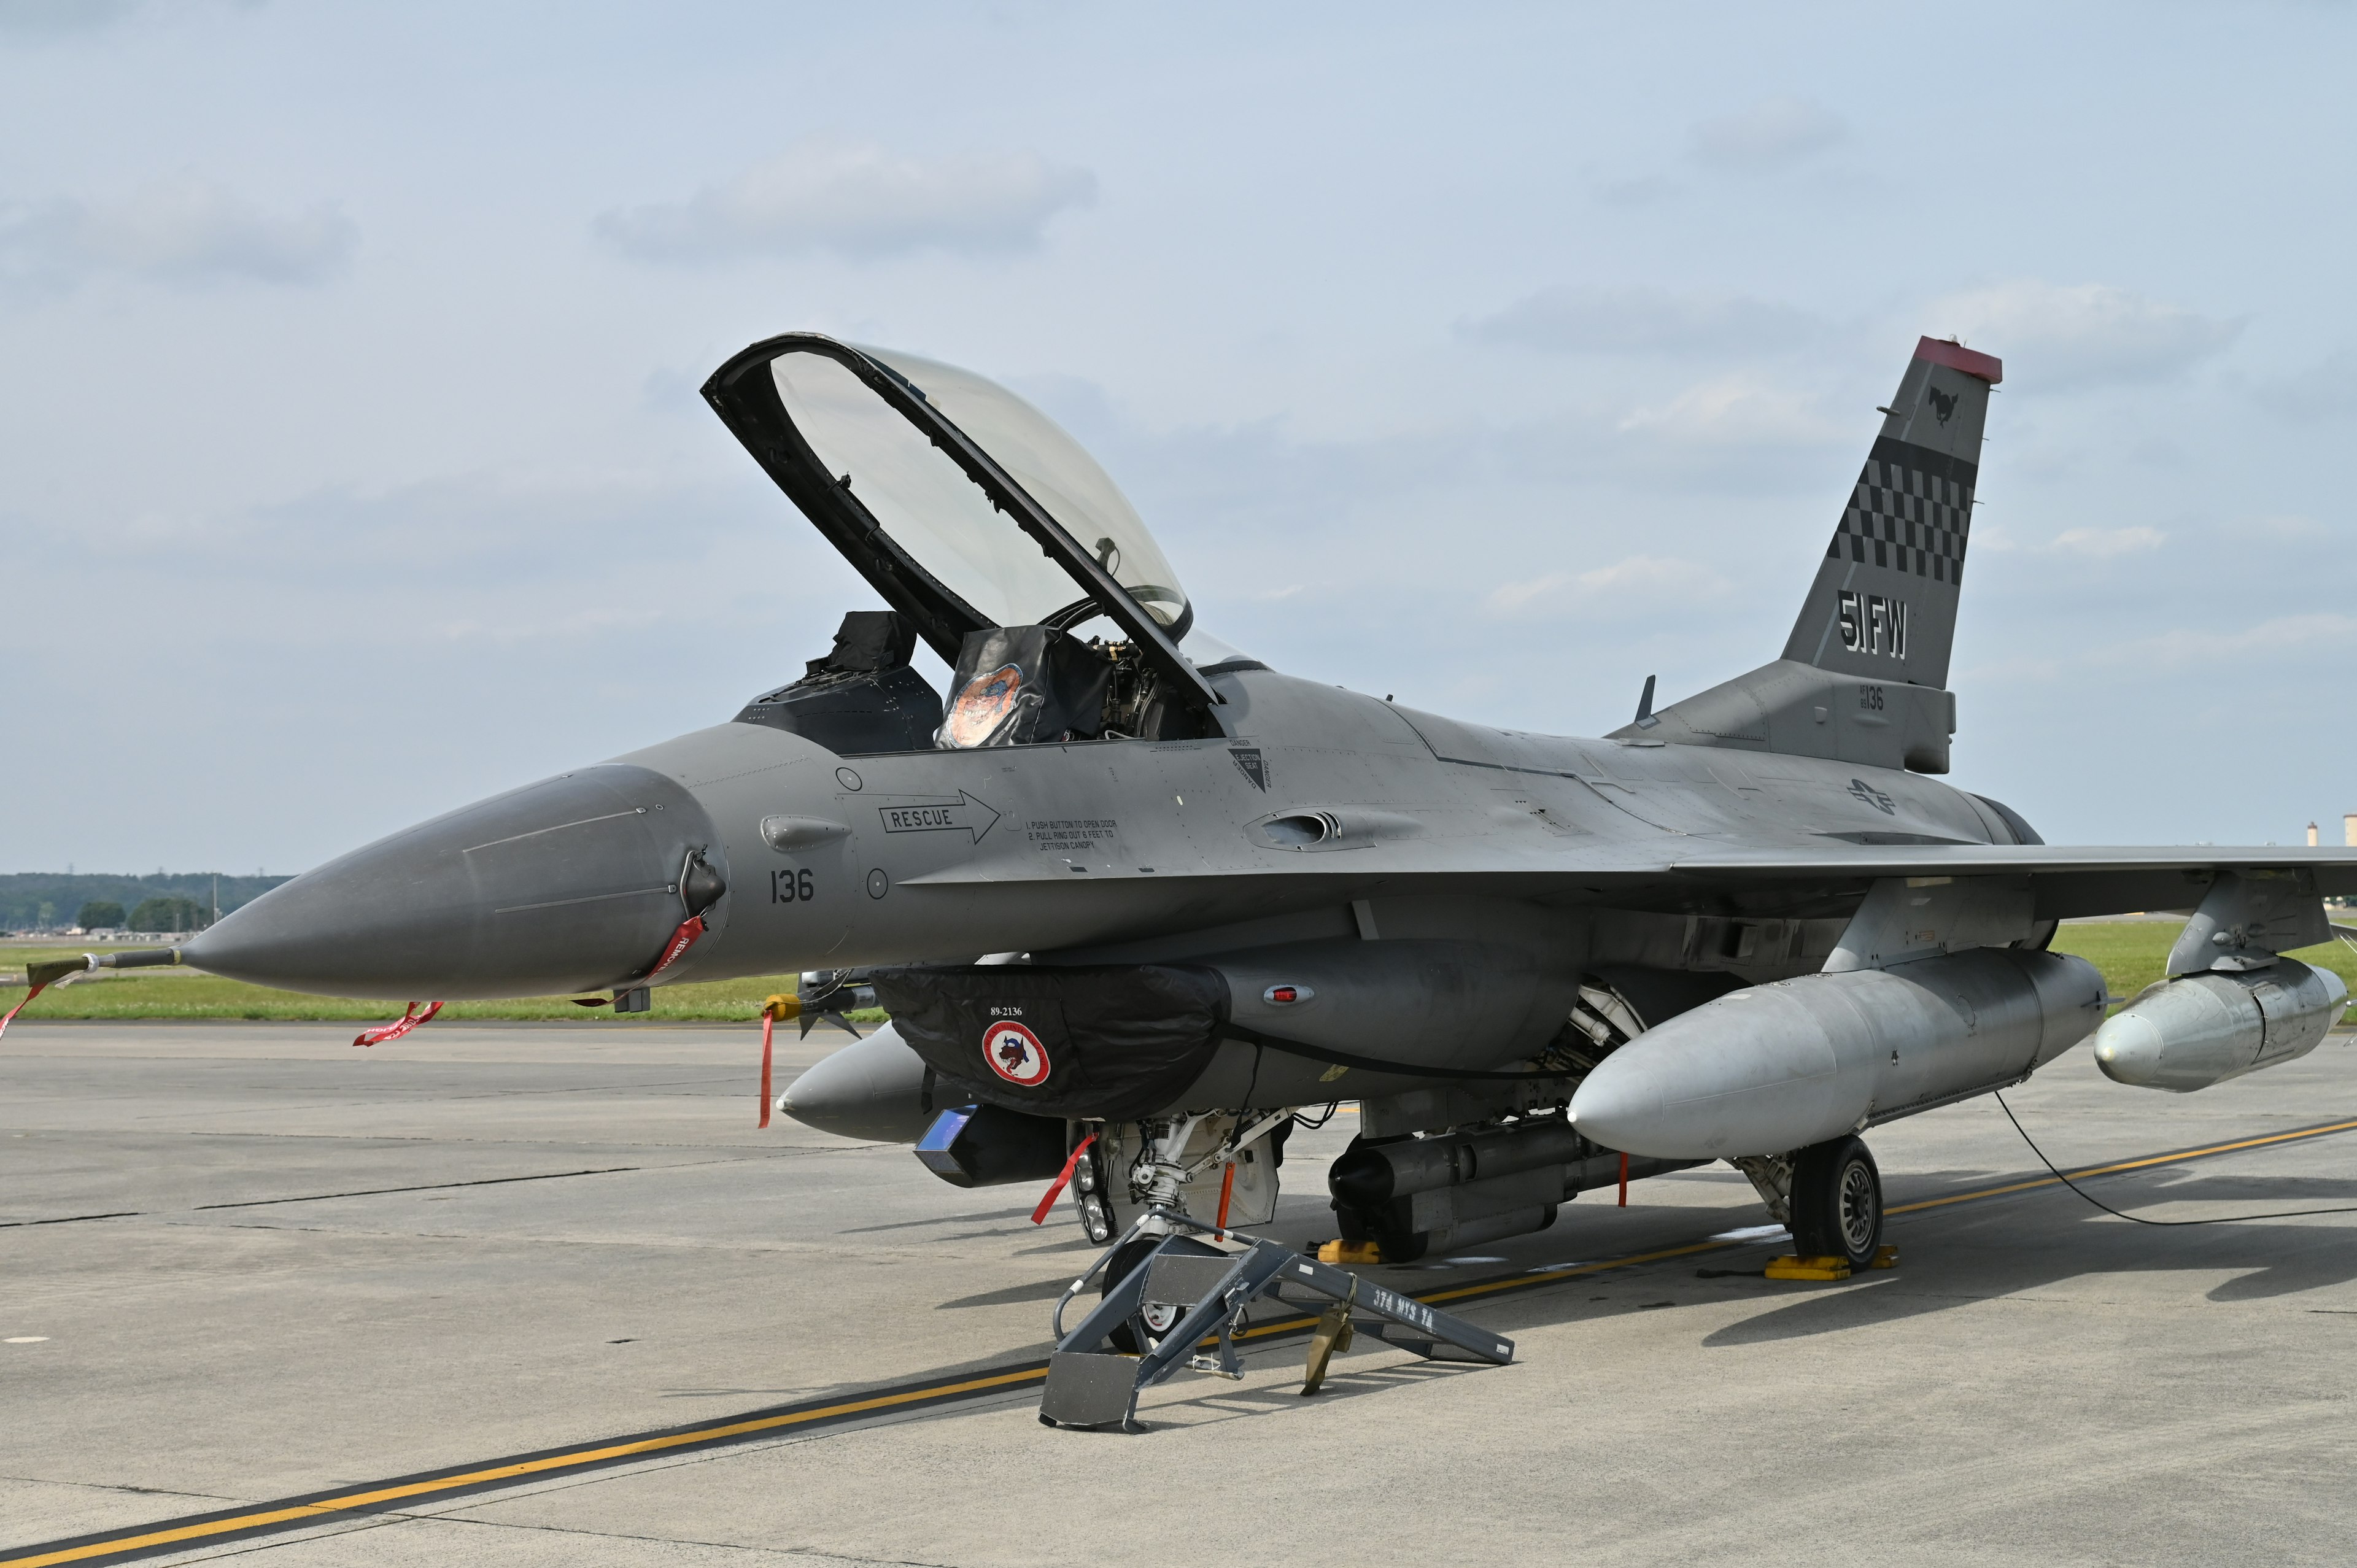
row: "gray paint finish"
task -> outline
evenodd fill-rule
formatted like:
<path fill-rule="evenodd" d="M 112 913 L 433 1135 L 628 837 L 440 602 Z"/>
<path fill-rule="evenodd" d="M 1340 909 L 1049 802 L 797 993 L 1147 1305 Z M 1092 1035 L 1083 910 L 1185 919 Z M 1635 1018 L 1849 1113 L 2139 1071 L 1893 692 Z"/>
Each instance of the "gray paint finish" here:
<path fill-rule="evenodd" d="M 1229 976 L 1239 1024 L 1273 977 L 1308 981 L 1320 1001 L 1286 1022 L 1329 1048 L 1434 1072 L 1490 1069 L 1544 1051 L 1596 964 L 1723 973 L 1757 984 L 1811 977 L 1846 941 L 1844 964 L 2040 941 L 2059 917 L 2201 904 L 2222 874 L 2304 900 L 2357 889 L 2357 851 L 2072 848 L 2026 843 L 1997 809 L 1945 782 L 1955 702 L 1943 686 L 1994 359 L 1929 338 L 1917 346 L 1781 659 L 1595 740 L 1473 725 L 1224 656 L 1170 682 L 1154 671 L 1180 653 L 1157 631 L 1146 659 L 1098 650 L 1152 696 L 1046 744 L 840 755 L 809 736 L 750 723 L 720 724 L 457 812 L 302 876 L 188 944 L 189 962 L 296 988 L 401 998 L 629 987 L 645 978 L 687 907 L 677 889 L 683 856 L 700 848 L 727 888 L 662 983 L 1019 953 L 1038 963 L 1208 961 Z M 763 466 L 857 568 L 942 637 L 1001 573 L 1069 572 L 1073 599 L 1049 624 L 1135 626 L 1139 610 L 1077 539 L 976 448 L 967 467 L 992 501 L 959 506 L 962 549 L 916 556 L 857 524 L 864 511 L 795 433 L 783 403 L 726 394 L 774 357 L 821 342 L 791 337 L 749 349 L 715 378 L 715 405 Z M 1224 1048 L 1189 1099 L 1403 1090 L 1415 1080 L 1365 1073 L 1338 1092 L 1332 1073 Z M 911 382 L 830 343 L 898 412 L 868 412 L 931 429 L 943 417 Z M 1877 886 L 1888 931 L 1842 935 Z M 1890 899 L 1921 881 L 1972 884 L 1933 899 Z M 2251 939 L 2261 964 L 2284 944 Z"/>

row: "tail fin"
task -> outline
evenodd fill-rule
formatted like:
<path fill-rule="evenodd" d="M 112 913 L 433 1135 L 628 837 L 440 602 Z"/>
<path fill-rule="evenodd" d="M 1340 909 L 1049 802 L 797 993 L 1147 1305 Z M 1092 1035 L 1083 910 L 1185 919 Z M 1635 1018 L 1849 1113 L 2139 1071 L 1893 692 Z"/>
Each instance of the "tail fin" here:
<path fill-rule="evenodd" d="M 2001 378 L 2000 360 L 1950 341 L 1923 338 L 1918 344 L 1786 646 L 1782 658 L 1843 674 L 1933 687 L 1945 687 L 1989 392 Z"/>
<path fill-rule="evenodd" d="M 1919 342 L 1780 660 L 1613 731 L 1614 738 L 1757 749 L 1944 774 L 1955 723 L 1953 698 L 1945 688 L 1989 390 L 2002 378 L 1999 360 L 1951 341 L 1926 338 Z"/>

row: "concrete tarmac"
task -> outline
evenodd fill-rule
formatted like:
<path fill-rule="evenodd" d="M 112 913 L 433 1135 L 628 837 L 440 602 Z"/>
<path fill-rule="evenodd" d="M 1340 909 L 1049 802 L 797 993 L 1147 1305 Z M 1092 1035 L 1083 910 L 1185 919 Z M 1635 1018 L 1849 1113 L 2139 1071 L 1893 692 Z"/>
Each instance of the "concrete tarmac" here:
<path fill-rule="evenodd" d="M 1299 1340 L 1257 1350 L 1243 1384 L 1184 1375 L 1147 1396 L 1141 1436 L 1049 1431 L 1036 1423 L 1036 1382 L 987 1400 L 319 1521 L 294 1533 L 190 1545 L 173 1562 L 258 1552 L 293 1568 L 421 1563 L 993 1564 L 1411 1562 L 2040 1563 L 2344 1562 L 2357 1535 L 2357 1214 L 2163 1230 L 2113 1219 L 2052 1183 L 1894 1216 L 1900 1268 L 1824 1286 L 1699 1273 L 1759 1268 L 1779 1247 L 1747 1182 L 1722 1165 L 1583 1197 L 1546 1232 L 1376 1277 L 1414 1293 L 1738 1236 L 1714 1251 L 1569 1273 L 1544 1289 L 1448 1305 L 1518 1341 L 1512 1368 L 1437 1367 L 1363 1339 L 1316 1400 L 1298 1397 Z M 906 1152 L 757 1122 L 755 1028 L 439 1025 L 369 1051 L 331 1025 L 19 1023 L 0 1049 L 0 1564 L 34 1544 L 1043 1356 L 1051 1300 L 1092 1255 L 1064 1206 L 1035 1230 L 1032 1187 L 957 1191 Z M 2190 1097 L 2113 1086 L 2079 1049 L 2008 1098 L 2065 1169 L 2357 1119 L 2357 1054 L 2340 1034 L 2305 1060 Z M 2357 1132 L 2277 1143 L 2089 1181 L 2105 1201 L 2155 1219 L 2357 1205 Z M 1872 1133 L 1892 1206 L 1974 1194 L 2044 1176 L 1994 1102 L 1984 1098 Z M 1300 1242 L 1331 1234 L 1322 1174 L 1353 1130 L 1350 1112 L 1292 1142 L 1277 1236 Z M 844 1037 L 780 1043 L 780 1084 Z"/>

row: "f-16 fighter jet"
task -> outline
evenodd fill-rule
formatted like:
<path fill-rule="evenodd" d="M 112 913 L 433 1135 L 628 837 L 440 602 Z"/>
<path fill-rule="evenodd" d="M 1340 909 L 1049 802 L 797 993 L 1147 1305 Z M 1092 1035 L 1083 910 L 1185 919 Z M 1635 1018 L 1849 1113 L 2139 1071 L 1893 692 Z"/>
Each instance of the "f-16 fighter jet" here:
<path fill-rule="evenodd" d="M 867 984 L 893 1020 L 795 1080 L 780 1108 L 828 1131 L 904 1142 L 958 1186 L 1071 1177 L 1070 1210 L 1092 1240 L 1268 1220 L 1296 1114 L 1355 1101 L 1361 1132 L 1328 1178 L 1348 1256 L 1394 1262 L 1545 1228 L 1578 1191 L 1716 1159 L 1741 1168 L 1803 1254 L 1867 1264 L 1882 1240 L 1882 1185 L 1863 1136 L 1880 1124 L 2015 1084 L 2092 1035 L 2101 1069 L 2123 1085 L 2190 1091 L 2311 1051 L 2345 1004 L 2341 980 L 2282 954 L 2330 939 L 2321 896 L 2357 891 L 2357 851 L 2050 847 L 2013 808 L 1946 783 L 1957 707 L 1946 682 L 1996 358 L 1930 338 L 1915 347 L 1780 656 L 1658 710 L 1596 740 L 1486 728 L 1285 673 L 1207 635 L 1174 566 L 1103 469 L 1041 413 L 984 377 L 915 356 L 795 333 L 747 348 L 703 388 L 724 424 L 883 602 L 845 615 L 832 649 L 726 721 L 468 806 L 328 863 L 241 909 L 178 950 L 188 964 L 274 987 L 404 1000 L 607 991 L 627 1011 L 669 983 L 807 970 L 828 995 Z M 2109 1019 L 2100 973 L 2049 946 L 2062 918 L 2170 908 L 2193 911 L 2161 980 Z M 938 692 L 910 664 L 920 639 L 954 670 Z"/>

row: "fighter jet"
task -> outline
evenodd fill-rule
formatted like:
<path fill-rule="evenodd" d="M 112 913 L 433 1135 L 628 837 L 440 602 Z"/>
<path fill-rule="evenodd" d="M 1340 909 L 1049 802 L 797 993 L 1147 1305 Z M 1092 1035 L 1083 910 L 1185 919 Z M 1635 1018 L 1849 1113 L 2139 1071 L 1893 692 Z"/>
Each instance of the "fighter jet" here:
<path fill-rule="evenodd" d="M 1136 1248 L 1188 1222 L 1230 1229 L 1270 1219 L 1289 1131 L 1352 1101 L 1361 1131 L 1328 1177 L 1340 1259 L 1394 1262 L 1546 1228 L 1577 1193 L 1718 1159 L 1743 1170 L 1803 1254 L 1865 1266 L 1883 1243 L 1882 1183 L 1863 1136 L 1881 1124 L 2016 1084 L 2092 1035 L 2101 1069 L 2122 1084 L 2184 1092 L 2298 1058 L 2318 1045 L 2347 1000 L 2336 976 L 2282 955 L 2330 939 L 2321 897 L 2357 890 L 2357 851 L 2051 847 L 2008 805 L 1945 783 L 1958 716 L 1947 677 L 1996 359 L 1947 339 L 1917 344 L 1778 657 L 1658 710 L 1649 680 L 1631 723 L 1592 740 L 1486 727 L 1283 672 L 1210 636 L 1172 564 L 1113 480 L 1067 433 L 1002 385 L 919 356 L 796 333 L 754 344 L 722 365 L 702 391 L 726 428 L 883 603 L 847 613 L 829 651 L 726 721 L 461 808 L 300 875 L 174 950 L 112 961 L 180 961 L 273 987 L 402 1000 L 600 993 L 628 1012 L 660 984 L 798 971 L 823 999 L 868 985 L 892 1020 L 795 1080 L 780 1107 L 820 1129 L 903 1143 L 953 1186 L 1070 1178 L 1069 1211 L 1093 1241 Z M 2050 947 L 2061 918 L 2172 908 L 2192 911 L 2161 980 L 2111 1016 L 2098 971 Z M 939 692 L 911 664 L 920 639 L 954 671 Z"/>

